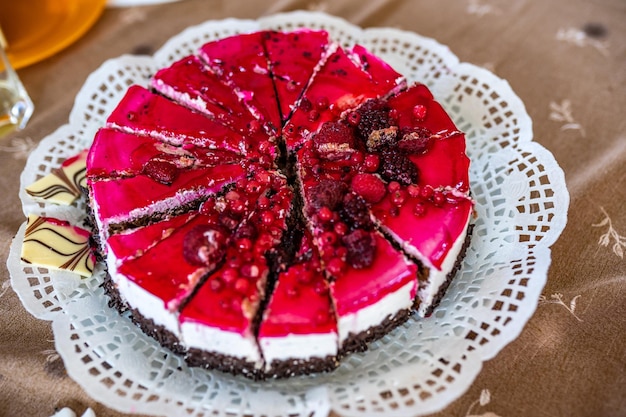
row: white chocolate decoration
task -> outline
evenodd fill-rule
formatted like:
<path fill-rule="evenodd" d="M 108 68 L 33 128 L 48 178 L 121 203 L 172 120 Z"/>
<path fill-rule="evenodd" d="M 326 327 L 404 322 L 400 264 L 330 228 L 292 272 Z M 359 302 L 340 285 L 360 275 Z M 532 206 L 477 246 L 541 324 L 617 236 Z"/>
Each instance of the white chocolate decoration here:
<path fill-rule="evenodd" d="M 86 230 L 69 224 L 69 222 L 48 217 L 42 217 L 31 214 L 28 218 L 21 254 L 22 262 L 52 269 L 70 271 L 85 277 L 91 276 L 94 268 L 95 258 L 89 242 L 90 232 Z"/>
<path fill-rule="evenodd" d="M 86 187 L 86 159 L 88 151 L 84 149 L 82 152 L 64 161 L 61 167 L 55 169 L 49 174 L 26 187 L 26 191 L 35 201 L 49 202 L 62 205 L 68 205 L 75 201 L 81 194 L 81 187 Z"/>

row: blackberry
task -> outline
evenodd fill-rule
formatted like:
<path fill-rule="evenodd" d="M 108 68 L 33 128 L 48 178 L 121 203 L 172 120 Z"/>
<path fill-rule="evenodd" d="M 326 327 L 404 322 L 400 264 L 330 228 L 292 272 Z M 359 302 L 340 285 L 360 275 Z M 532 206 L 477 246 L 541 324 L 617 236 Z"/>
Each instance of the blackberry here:
<path fill-rule="evenodd" d="M 363 141 L 367 141 L 371 133 L 376 130 L 385 129 L 395 124 L 395 121 L 389 116 L 390 109 L 382 100 L 369 100 L 360 107 L 357 111 L 360 116 L 356 129 L 357 136 Z"/>
<path fill-rule="evenodd" d="M 362 229 L 369 230 L 373 228 L 373 225 L 366 202 L 363 198 L 356 194 L 350 193 L 345 196 L 343 200 L 343 206 L 339 213 L 341 218 L 351 230 L 358 229 Z"/>
<path fill-rule="evenodd" d="M 380 154 L 380 163 L 378 172 L 387 182 L 396 181 L 404 185 L 409 185 L 418 181 L 418 169 L 406 155 L 397 148 L 391 148 L 389 149 L 384 149 Z"/>
<path fill-rule="evenodd" d="M 376 242 L 372 233 L 366 231 L 361 229 L 358 229 L 343 237 L 343 242 L 347 250 L 347 261 L 354 269 L 361 269 L 371 266 L 374 260 L 376 248 Z"/>
<path fill-rule="evenodd" d="M 348 190 L 348 186 L 344 183 L 339 181 L 325 179 L 321 181 L 310 189 L 310 193 L 309 204 L 313 209 L 318 210 L 323 207 L 327 207 L 332 211 L 336 210 L 339 206 Z"/>

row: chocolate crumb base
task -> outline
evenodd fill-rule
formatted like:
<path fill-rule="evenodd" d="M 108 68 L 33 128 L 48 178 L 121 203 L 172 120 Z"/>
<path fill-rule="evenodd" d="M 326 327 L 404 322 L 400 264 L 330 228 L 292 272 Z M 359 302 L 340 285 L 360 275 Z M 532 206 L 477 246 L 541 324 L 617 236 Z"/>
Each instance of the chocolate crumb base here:
<path fill-rule="evenodd" d="M 107 232 L 108 232 L 109 236 L 129 230 L 138 228 L 162 221 L 171 217 L 173 217 L 192 211 L 198 210 L 201 204 L 205 201 L 208 196 L 206 196 L 165 212 L 157 212 L 131 220 L 113 224 L 109 224 Z"/>
<path fill-rule="evenodd" d="M 109 274 L 106 274 L 102 285 L 109 299 L 108 306 L 115 308 L 122 314 L 130 310 L 132 322 L 136 325 L 147 335 L 153 338 L 162 346 L 177 354 L 185 354 L 185 349 L 180 343 L 179 339 L 170 331 L 161 325 L 157 325 L 153 320 L 145 317 L 136 309 L 128 307 L 121 297 Z"/>
<path fill-rule="evenodd" d="M 471 237 L 473 232 L 474 224 L 470 224 L 468 227 L 467 232 L 463 246 L 456 260 L 455 265 L 452 270 L 448 273 L 446 277 L 446 281 L 440 286 L 437 293 L 433 299 L 433 303 L 429 306 L 425 312 L 425 317 L 430 316 L 434 310 L 440 303 L 451 283 L 456 274 L 460 269 L 468 247 L 471 241 Z"/>
<path fill-rule="evenodd" d="M 109 274 L 107 273 L 102 284 L 101 285 L 104 290 L 106 295 L 109 297 L 108 306 L 117 310 L 120 314 L 124 314 L 129 309 L 123 301 Z"/>
<path fill-rule="evenodd" d="M 270 369 L 264 373 L 263 377 L 276 379 L 283 378 L 288 378 L 296 376 L 300 376 L 333 371 L 335 369 L 340 365 L 337 356 L 331 355 L 324 357 L 317 357 L 305 359 L 289 359 L 281 361 L 277 360 L 272 360 Z"/>
<path fill-rule="evenodd" d="M 348 337 L 343 343 L 339 353 L 340 358 L 341 357 L 353 352 L 362 352 L 367 350 L 369 343 L 381 338 L 393 330 L 393 329 L 407 321 L 413 311 L 412 309 L 404 309 L 397 312 L 395 315 L 386 317 L 379 325 L 371 327 L 368 329 L 358 334 L 350 333 Z"/>
<path fill-rule="evenodd" d="M 186 353 L 185 360 L 189 366 L 221 371 L 236 375 L 241 375 L 254 380 L 263 380 L 263 375 L 262 370 L 258 368 L 256 363 L 243 359 L 221 354 L 216 352 L 210 352 L 195 348 L 190 348 Z"/>

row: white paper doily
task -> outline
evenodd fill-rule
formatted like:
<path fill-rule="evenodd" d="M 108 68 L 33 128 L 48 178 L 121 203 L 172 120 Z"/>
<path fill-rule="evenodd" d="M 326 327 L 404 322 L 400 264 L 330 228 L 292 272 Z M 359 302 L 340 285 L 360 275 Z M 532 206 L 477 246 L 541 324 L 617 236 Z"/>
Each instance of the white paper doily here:
<path fill-rule="evenodd" d="M 413 33 L 381 28 L 363 30 L 340 19 L 319 13 L 296 12 L 249 20 L 210 21 L 188 29 L 168 41 L 153 57 L 123 56 L 106 62 L 88 78 L 77 98 L 68 123 L 44 139 L 28 160 L 21 178 L 22 189 L 89 144 L 97 130 L 131 84 L 147 85 L 153 72 L 191 53 L 205 42 L 234 34 L 267 28 L 290 30 L 298 27 L 323 28 L 344 45 L 360 43 L 395 66 L 411 81 L 425 82 L 466 135 L 471 165 L 471 186 L 477 213 L 473 237 L 462 268 L 436 311 L 429 319 L 413 319 L 372 345 L 367 353 L 349 355 L 340 368 L 329 374 L 258 383 L 239 377 L 187 367 L 182 359 L 166 351 L 124 317 L 108 307 L 101 285 L 103 274 L 101 265 L 90 279 L 80 279 L 69 273 L 49 273 L 44 269 L 19 264 L 24 225 L 12 244 L 8 264 L 13 286 L 27 310 L 40 319 L 52 320 L 56 346 L 70 375 L 96 400 L 120 411 L 160 415 L 235 416 L 326 416 L 331 409 L 344 416 L 383 416 L 424 415 L 444 408 L 468 389 L 482 367 L 482 362 L 495 356 L 505 345 L 516 338 L 535 310 L 550 266 L 550 248 L 565 227 L 569 200 L 563 173 L 551 154 L 532 140 L 532 126 L 523 104 L 504 80 L 483 69 L 459 61 L 446 46 Z M 68 208 L 34 202 L 22 191 L 20 196 L 25 214 L 34 213 L 67 219 L 78 225 L 84 216 L 86 202 L 80 201 Z"/>

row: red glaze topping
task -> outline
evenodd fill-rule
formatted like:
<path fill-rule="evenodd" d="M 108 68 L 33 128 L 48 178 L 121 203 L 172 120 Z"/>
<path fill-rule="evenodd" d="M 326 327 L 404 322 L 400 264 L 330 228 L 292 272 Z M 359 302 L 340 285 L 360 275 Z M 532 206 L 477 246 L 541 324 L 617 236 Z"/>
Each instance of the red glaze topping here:
<path fill-rule="evenodd" d="M 286 124 L 284 130 L 285 139 L 288 149 L 293 149 L 298 147 L 309 137 L 319 129 L 324 122 L 335 120 L 345 111 L 356 107 L 369 99 L 383 96 L 390 92 L 390 86 L 386 83 L 379 84 L 373 81 L 369 74 L 352 61 L 349 55 L 339 46 L 336 51 L 330 55 L 323 66 L 314 76 L 310 84 L 305 91 L 298 107 L 294 111 L 291 118 Z"/>
<path fill-rule="evenodd" d="M 140 86 L 131 86 L 123 98 L 107 120 L 108 124 L 142 135 L 148 135 L 175 145 L 191 144 L 208 148 L 226 149 L 236 152 L 244 152 L 249 147 L 245 138 L 233 131 L 201 114 L 175 103 Z"/>
<path fill-rule="evenodd" d="M 125 233 L 116 234 L 109 237 L 107 241 L 109 248 L 115 255 L 116 259 L 121 262 L 129 258 L 140 256 L 145 252 L 180 228 L 185 224 L 194 218 L 198 214 L 195 212 L 190 212 L 166 220 L 162 222 L 156 223 Z"/>
<path fill-rule="evenodd" d="M 183 300 L 189 295 L 204 276 L 208 274 L 215 265 L 199 265 L 188 262 L 183 253 L 183 243 L 188 232 L 198 226 L 207 224 L 207 219 L 203 216 L 197 216 L 176 230 L 169 236 L 155 245 L 140 256 L 135 258 L 129 258 L 118 267 L 118 272 L 137 285 L 163 301 L 167 309 L 175 311 Z"/>
<path fill-rule="evenodd" d="M 208 43 L 202 46 L 199 51 L 200 58 L 204 60 L 215 73 L 227 84 L 232 87 L 237 95 L 255 115 L 262 115 L 261 121 L 269 133 L 276 133 L 280 131 L 281 121 L 274 87 L 269 71 L 268 62 L 263 45 L 264 31 L 231 37 Z"/>
<path fill-rule="evenodd" d="M 371 266 L 360 269 L 353 268 L 330 284 L 331 292 L 338 315 L 342 316 L 353 313 L 378 301 L 382 298 L 396 291 L 403 286 L 411 282 L 415 284 L 410 297 L 415 299 L 415 292 L 417 288 L 417 266 L 407 263 L 402 254 L 392 247 L 390 243 L 378 233 L 373 232 L 376 245 L 375 261 Z"/>
<path fill-rule="evenodd" d="M 393 203 L 390 198 L 386 198 L 371 209 L 383 227 L 387 228 L 395 234 L 404 245 L 413 247 L 435 267 L 440 270 L 443 261 L 457 238 L 465 232 L 468 219 L 472 211 L 473 205 L 469 198 L 459 197 L 450 192 L 434 191 L 423 193 L 430 197 L 425 197 L 421 194 L 417 197 L 412 197 L 408 192 L 402 205 L 398 206 Z"/>
<path fill-rule="evenodd" d="M 168 207 L 160 207 L 159 210 L 171 209 L 199 199 L 209 194 L 216 193 L 226 185 L 244 176 L 245 172 L 239 165 L 233 164 L 207 168 L 192 170 L 181 170 L 171 185 L 163 184 L 145 175 L 139 175 L 134 177 L 114 180 L 90 181 L 91 197 L 98 205 L 98 214 L 103 223 L 108 224 L 109 219 L 114 218 L 115 222 L 127 220 L 139 215 L 132 212 L 137 209 L 146 209 L 140 216 L 153 214 L 155 204 L 164 200 L 173 198 Z"/>
<path fill-rule="evenodd" d="M 185 106 L 204 114 L 244 136 L 248 136 L 256 142 L 267 140 L 267 136 L 262 131 L 257 120 L 237 96 L 231 87 L 220 81 L 217 75 L 213 72 L 196 56 L 188 56 L 176 62 L 169 67 L 160 70 L 154 75 L 151 85 L 156 91 Z"/>
<path fill-rule="evenodd" d="M 435 188 L 442 186 L 454 187 L 463 192 L 467 192 L 469 188 L 469 159 L 465 153 L 465 137 L 456 127 L 450 118 L 440 105 L 434 100 L 429 90 L 423 84 L 417 84 L 389 100 L 388 105 L 397 116 L 397 122 L 401 132 L 406 131 L 412 132 L 419 128 L 428 131 L 431 137 L 431 145 L 427 152 L 410 154 L 410 158 L 420 168 L 420 185 L 429 185 Z M 413 109 L 411 112 L 402 109 Z M 417 111 L 419 118 L 415 115 Z"/>
<path fill-rule="evenodd" d="M 391 91 L 397 89 L 405 88 L 406 83 L 403 76 L 392 68 L 390 65 L 378 57 L 369 52 L 367 49 L 360 45 L 355 45 L 350 51 L 353 58 L 360 65 L 363 70 L 370 74 L 372 80 L 378 84 L 383 91 Z"/>
<path fill-rule="evenodd" d="M 328 286 L 322 271 L 318 252 L 312 244 L 310 235 L 306 233 L 298 256 L 295 263 L 279 275 L 276 286 L 264 315 L 259 332 L 259 337 L 281 337 L 291 334 L 313 334 L 337 332 L 336 322 L 329 295 Z"/>
<path fill-rule="evenodd" d="M 269 59 L 272 76 L 277 93 L 283 120 L 287 120 L 292 111 L 293 106 L 299 99 L 320 61 L 329 43 L 328 32 L 322 31 L 298 30 L 290 33 L 272 31 L 264 33 L 264 45 Z"/>
<path fill-rule="evenodd" d="M 271 180 L 274 192 L 259 198 L 256 209 L 248 221 L 240 225 L 234 235 L 234 240 L 228 250 L 225 263 L 221 268 L 210 276 L 206 282 L 180 313 L 180 323 L 190 322 L 199 323 L 242 334 L 250 334 L 252 321 L 257 313 L 261 299 L 263 298 L 269 267 L 266 260 L 266 255 L 279 251 L 293 194 L 280 177 L 275 177 Z"/>
<path fill-rule="evenodd" d="M 178 169 L 191 169 L 236 163 L 243 158 L 232 151 L 202 148 L 191 144 L 181 147 L 173 146 L 159 141 L 151 137 L 139 136 L 107 128 L 101 128 L 95 137 L 88 156 L 88 178 L 96 179 L 104 177 L 118 178 L 138 175 L 144 172 L 145 165 L 152 161 L 161 161 L 166 162 Z"/>

